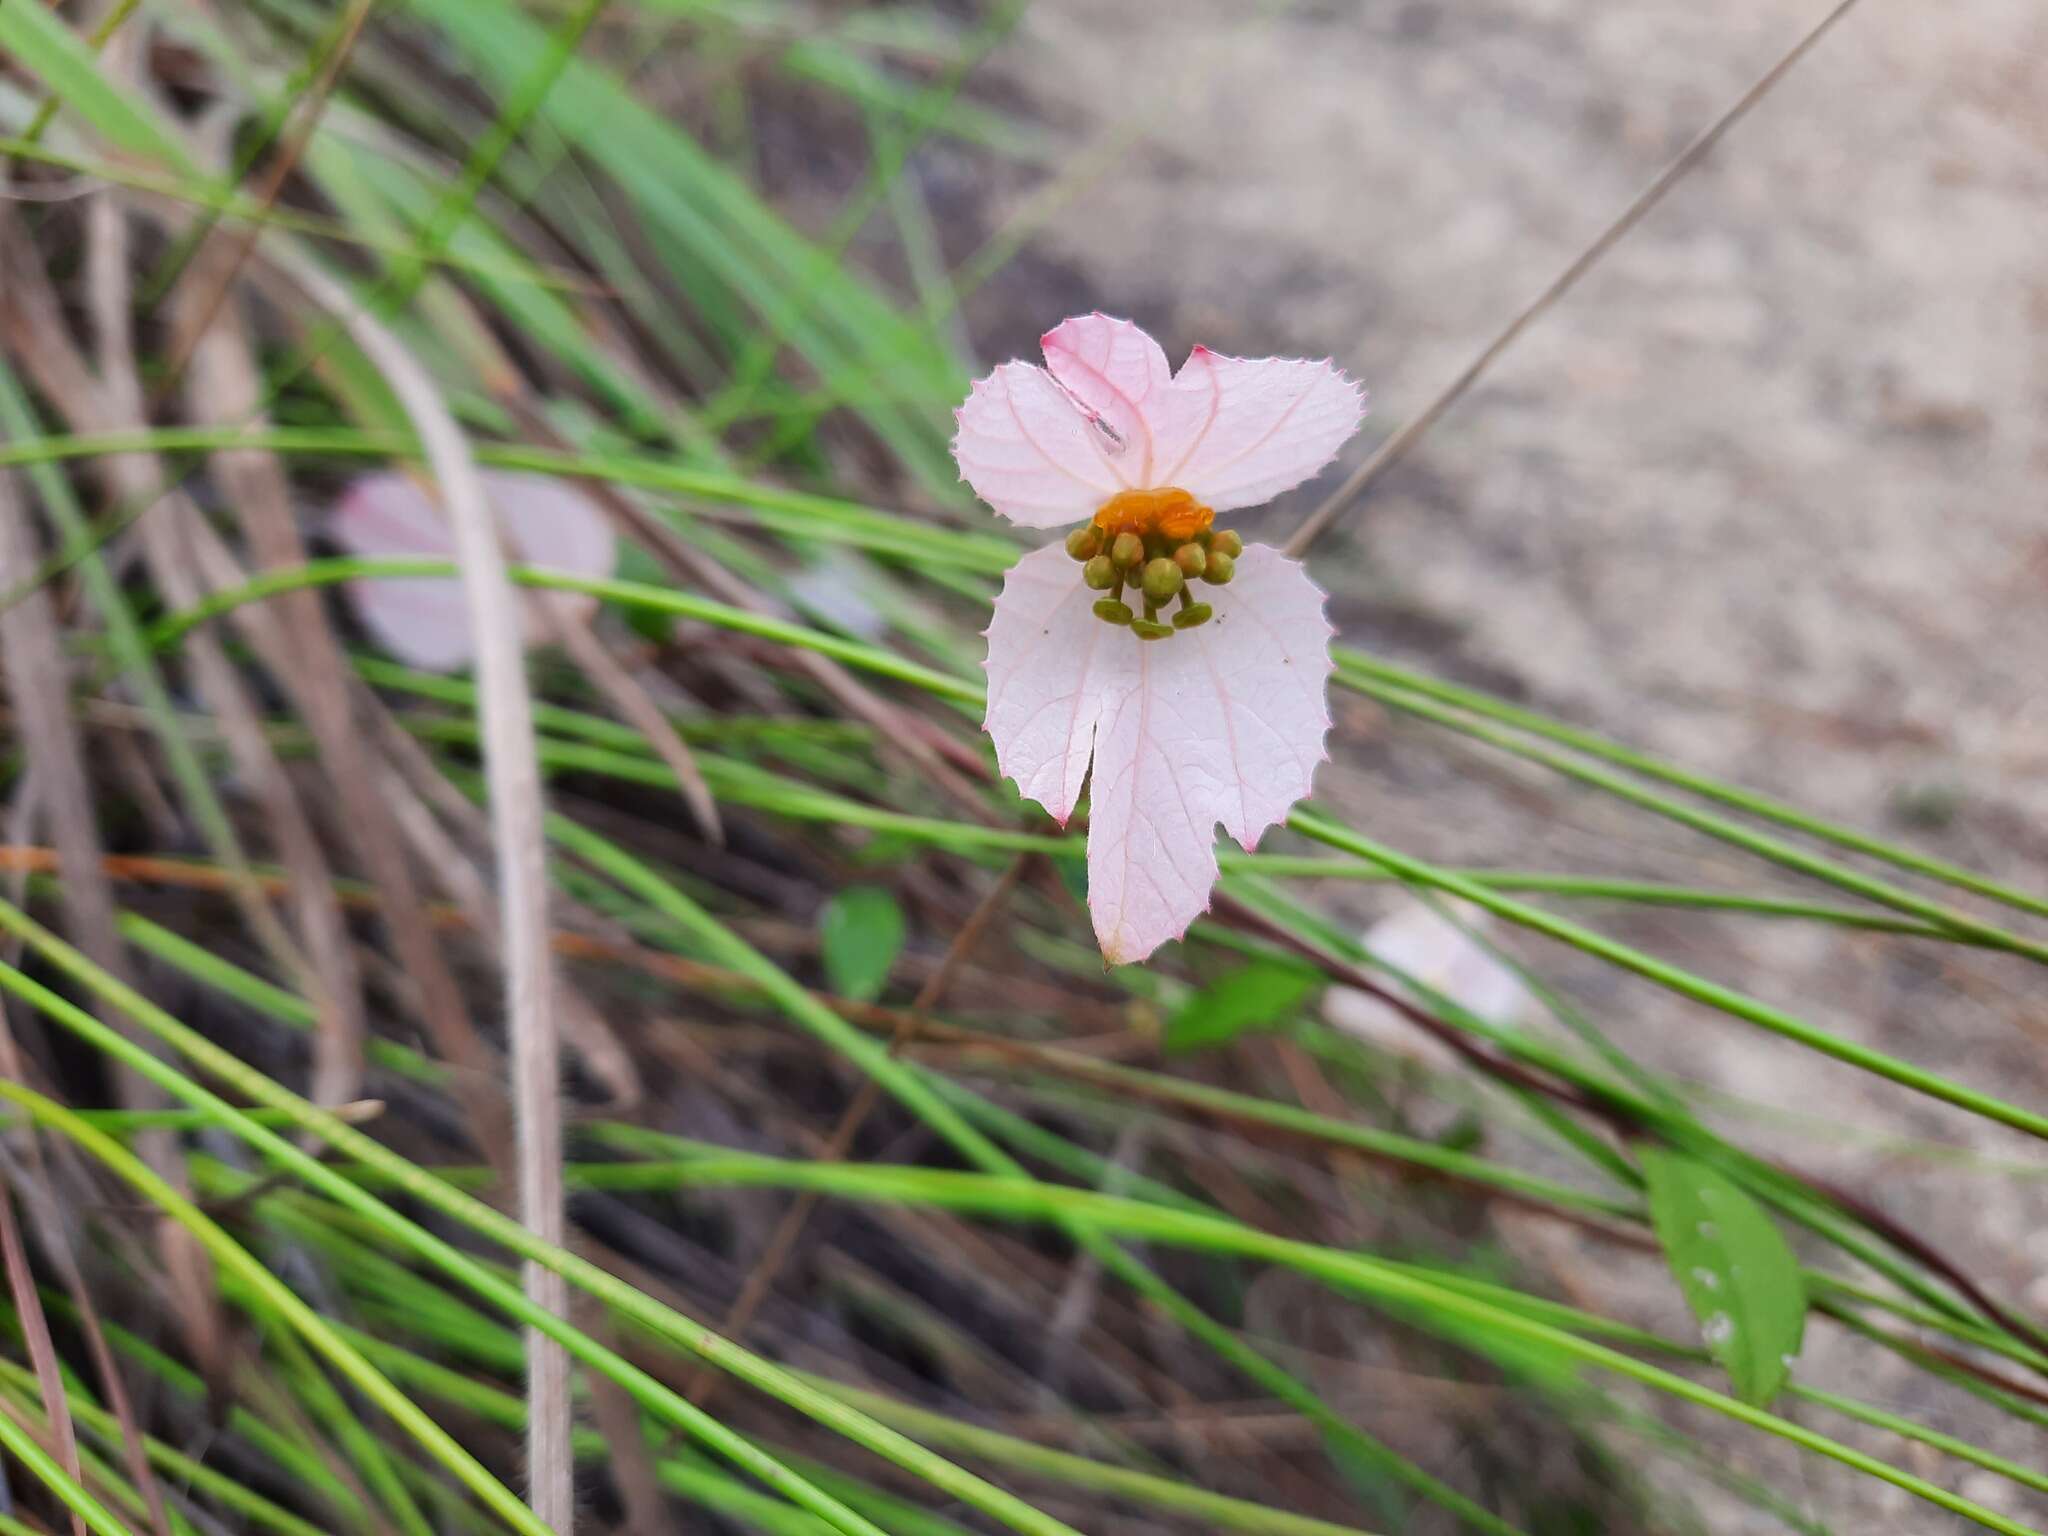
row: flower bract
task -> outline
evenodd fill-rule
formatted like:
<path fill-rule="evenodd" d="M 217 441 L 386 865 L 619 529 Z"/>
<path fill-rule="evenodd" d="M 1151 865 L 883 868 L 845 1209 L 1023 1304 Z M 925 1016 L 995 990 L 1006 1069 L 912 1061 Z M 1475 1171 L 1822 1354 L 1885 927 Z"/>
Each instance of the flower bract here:
<path fill-rule="evenodd" d="M 1206 910 L 1218 871 L 1213 842 L 1218 824 L 1248 849 L 1308 791 L 1328 733 L 1329 626 L 1322 595 L 1299 563 L 1217 525 L 1217 514 L 1260 504 L 1320 471 L 1360 424 L 1362 393 L 1327 361 L 1231 358 L 1198 347 L 1176 373 L 1155 341 L 1132 323 L 1097 314 L 1068 320 L 1042 337 L 1046 367 L 1010 361 L 976 383 L 959 413 L 954 452 L 964 478 L 997 512 L 1029 528 L 1073 527 L 1063 542 L 1026 555 L 1008 574 L 988 632 L 986 724 L 1002 770 L 1064 825 L 1088 788 L 1088 904 L 1103 954 L 1112 964 L 1142 960 Z"/>

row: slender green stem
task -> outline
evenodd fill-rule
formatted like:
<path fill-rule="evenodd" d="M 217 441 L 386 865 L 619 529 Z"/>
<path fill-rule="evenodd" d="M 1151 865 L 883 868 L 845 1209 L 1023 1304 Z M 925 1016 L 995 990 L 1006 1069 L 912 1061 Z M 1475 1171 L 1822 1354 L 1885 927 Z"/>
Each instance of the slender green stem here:
<path fill-rule="evenodd" d="M 532 1536 L 552 1536 L 519 1499 L 453 1438 L 333 1331 L 331 1327 L 212 1220 L 114 1138 L 26 1086 L 0 1079 L 0 1095 L 42 1125 L 63 1135 L 131 1185 L 197 1238 L 216 1262 L 242 1282 L 263 1308 L 288 1324 L 371 1401 L 375 1402 L 507 1524 Z M 6 967 L 0 981 L 35 988 L 20 973 Z M 251 1125 L 259 1134 L 276 1140 L 275 1133 Z M 224 1126 L 234 1113 L 223 1101 Z"/>
<path fill-rule="evenodd" d="M 1350 649 L 1338 648 L 1339 677 L 1364 676 L 1410 689 L 1571 747 L 1791 829 L 2042 917 L 2048 915 L 2048 898 L 2013 888 L 1961 867 L 1891 844 L 1855 829 L 1820 818 L 1756 792 L 1720 782 L 1580 728 L 1573 727 L 1474 690 L 1415 672 Z"/>
<path fill-rule="evenodd" d="M 1927 1427 L 1887 1411 L 1823 1389 L 1793 1383 L 1789 1390 L 1796 1396 L 1818 1404 L 1844 1416 L 1931 1447 L 1953 1457 L 1977 1465 L 2035 1491 L 2048 1492 L 2048 1472 L 2011 1461 L 1951 1435 Z"/>
<path fill-rule="evenodd" d="M 2008 1536 L 2040 1536 L 2039 1532 L 1905 1471 L 1775 1415 L 1574 1333 L 1558 1322 L 1469 1293 L 1471 1289 L 1349 1250 L 1336 1250 L 1268 1234 L 1222 1219 L 1119 1197 L 1020 1180 L 908 1167 L 797 1162 L 754 1156 L 692 1159 L 672 1167 L 684 1182 L 699 1187 L 770 1187 L 808 1189 L 865 1201 L 931 1205 L 1006 1219 L 1057 1220 L 1062 1213 L 1125 1236 L 1279 1262 L 1366 1298 L 1549 1348 L 1566 1358 L 1626 1377 L 1840 1462 Z"/>
<path fill-rule="evenodd" d="M 980 704 L 983 691 L 975 684 L 921 666 L 879 648 L 667 588 L 513 565 L 507 574 L 517 584 L 538 589 L 577 592 L 640 609 L 698 620 L 822 654 L 962 704 Z M 410 558 L 338 558 L 268 571 L 237 587 L 225 588 L 157 625 L 150 638 L 159 649 L 174 646 L 192 629 L 245 604 L 296 591 L 360 579 L 448 578 L 459 573 L 451 560 Z"/>
<path fill-rule="evenodd" d="M 1658 793 L 1620 775 L 1487 726 L 1415 692 L 1344 673 L 1343 683 L 1384 703 L 1496 747 L 1794 871 L 1910 915 L 1930 925 L 1984 945 L 2048 964 L 2048 946 L 2031 941 L 1826 859 L 1794 845 Z"/>
<path fill-rule="evenodd" d="M 1210 1528 L 1272 1533 L 1276 1536 L 1364 1536 L 1357 1528 L 1288 1513 L 1137 1470 L 1113 1466 L 996 1431 L 968 1425 L 956 1416 L 931 1412 L 812 1373 L 798 1373 L 817 1388 L 930 1445 L 1010 1467 L 1069 1486 L 1199 1518 Z M 350 1337 L 394 1377 L 504 1428 L 522 1428 L 525 1410 L 519 1398 L 367 1334 L 351 1332 Z M 600 1435 L 579 1435 L 578 1446 L 584 1454 L 609 1454 Z M 505 1329 L 506 1348 L 516 1346 L 516 1335 Z"/>
<path fill-rule="evenodd" d="M 548 828 L 553 839 L 674 921 L 715 959 L 747 976 L 792 1019 L 853 1060 L 964 1156 L 986 1171 L 1009 1177 L 1027 1176 L 1016 1161 L 975 1128 L 886 1047 L 845 1022 L 779 968 L 641 862 L 594 833 L 560 816 L 551 816 Z M 1068 1222 L 1065 1230 L 1091 1257 L 1253 1381 L 1311 1419 L 1326 1434 L 1454 1513 L 1473 1527 L 1503 1536 L 1520 1536 L 1512 1526 L 1370 1436 L 1330 1408 L 1321 1397 L 1164 1282 L 1147 1265 L 1082 1222 Z"/>
<path fill-rule="evenodd" d="M 133 1536 L 126 1525 L 69 1474 L 10 1413 L 0 1411 L 0 1445 L 17 1459 L 67 1507 L 76 1513 L 97 1536 Z"/>
<path fill-rule="evenodd" d="M 1289 827 L 1315 840 L 1379 863 L 1403 879 L 1466 899 L 1526 928 L 1544 934 L 1639 975 L 1668 990 L 1754 1024 L 1868 1072 L 2033 1135 L 2048 1140 L 2048 1117 L 1947 1079 L 1872 1048 L 1835 1036 L 1793 1015 L 1688 972 L 1568 920 L 1483 887 L 1470 880 L 1397 852 L 1308 810 L 1298 810 L 1289 817 Z"/>
<path fill-rule="evenodd" d="M 701 510 L 740 509 L 745 521 L 772 532 L 863 548 L 881 556 L 997 575 L 1015 561 L 1021 546 L 1010 538 L 944 528 L 909 520 L 848 500 L 792 490 L 666 459 L 611 453 L 579 453 L 520 444 L 479 441 L 472 446 L 477 461 L 493 467 L 628 486 L 682 498 Z M 32 437 L 0 446 L 0 468 L 51 463 L 127 452 L 192 453 L 228 448 L 310 457 L 400 459 L 419 456 L 418 442 L 407 434 L 332 427 L 259 427 L 253 425 L 182 427 L 100 434 Z"/>
<path fill-rule="evenodd" d="M 969 1504 L 1032 1536 L 1075 1536 L 1071 1528 L 808 1387 L 777 1368 L 567 1251 L 547 1244 L 498 1211 L 457 1191 L 237 1059 L 98 967 L 10 904 L 0 900 L 0 924 L 201 1068 L 256 1103 L 291 1111 L 300 1126 L 351 1158 L 375 1166 L 408 1194 L 521 1256 L 553 1267 L 597 1299 Z M 542 1309 L 531 1306 L 514 1286 L 369 1195 L 282 1136 L 250 1121 L 232 1105 L 18 970 L 0 964 L 0 984 L 108 1054 L 124 1061 L 192 1107 L 218 1115 L 223 1128 L 377 1225 L 381 1231 L 531 1326 L 547 1329 L 575 1355 L 618 1381 L 638 1398 L 845 1531 L 875 1536 L 870 1524 L 786 1471 L 673 1393 Z"/>
<path fill-rule="evenodd" d="M 1187 1079 L 1104 1061 L 1078 1053 L 1048 1050 L 1040 1059 L 1078 1077 L 1113 1089 L 1122 1086 L 1141 1096 L 1276 1128 L 1379 1157 L 1424 1168 L 1585 1213 L 1631 1219 L 1641 1217 L 1639 1204 L 1590 1194 L 1565 1184 L 1424 1140 L 1328 1117 L 1285 1104 Z"/>

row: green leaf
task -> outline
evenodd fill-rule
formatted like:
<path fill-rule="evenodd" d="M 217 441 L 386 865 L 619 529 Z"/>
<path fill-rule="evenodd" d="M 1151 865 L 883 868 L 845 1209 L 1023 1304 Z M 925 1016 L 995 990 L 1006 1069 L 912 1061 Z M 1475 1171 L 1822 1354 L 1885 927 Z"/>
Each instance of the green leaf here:
<path fill-rule="evenodd" d="M 822 957 L 832 990 L 855 1000 L 868 1001 L 879 995 L 905 939 L 905 921 L 898 903 L 887 890 L 872 886 L 854 886 L 838 893 L 825 905 L 820 918 Z"/>
<path fill-rule="evenodd" d="M 1737 1394 L 1752 1405 L 1767 1405 L 1783 1384 L 1801 1343 L 1807 1301 L 1796 1256 L 1769 1217 L 1738 1185 L 1713 1166 L 1670 1151 L 1645 1147 L 1641 1153 L 1653 1223 L 1678 1284 L 1701 1326 L 1706 1345 L 1727 1370 Z"/>
<path fill-rule="evenodd" d="M 1312 990 L 1318 981 L 1314 972 L 1278 960 L 1258 959 L 1225 976 L 1194 995 L 1175 1012 L 1167 1024 L 1164 1043 L 1168 1051 L 1186 1051 L 1227 1044 L 1246 1031 L 1267 1027 L 1279 1021 Z"/>
<path fill-rule="evenodd" d="M 197 177 L 199 172 L 174 135 L 136 93 L 118 87 L 103 74 L 90 46 L 42 4 L 0 4 L 0 49 L 25 66 L 115 148 Z"/>

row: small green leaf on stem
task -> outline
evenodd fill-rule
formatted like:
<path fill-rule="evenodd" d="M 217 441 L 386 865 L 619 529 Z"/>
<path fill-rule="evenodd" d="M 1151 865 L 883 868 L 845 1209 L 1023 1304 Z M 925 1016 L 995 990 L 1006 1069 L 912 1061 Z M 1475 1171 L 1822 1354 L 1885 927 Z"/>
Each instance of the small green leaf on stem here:
<path fill-rule="evenodd" d="M 1801 1343 L 1807 1301 L 1796 1256 L 1769 1217 L 1746 1192 L 1714 1166 L 1666 1150 L 1646 1147 L 1641 1154 L 1653 1224 L 1686 1301 L 1699 1320 L 1706 1345 L 1727 1370 L 1737 1394 L 1752 1405 L 1767 1405 L 1782 1387 Z"/>
<path fill-rule="evenodd" d="M 870 1001 L 880 995 L 905 939 L 905 919 L 894 897 L 885 889 L 875 886 L 852 886 L 836 894 L 824 907 L 819 920 L 823 964 L 833 991 L 858 1001 Z"/>
<path fill-rule="evenodd" d="M 1315 974 L 1300 967 L 1269 959 L 1257 959 L 1202 989 L 1179 1008 L 1168 1022 L 1164 1044 L 1169 1051 L 1187 1051 L 1226 1044 L 1247 1031 L 1268 1027 L 1280 1021 L 1303 1000 L 1318 982 Z"/>

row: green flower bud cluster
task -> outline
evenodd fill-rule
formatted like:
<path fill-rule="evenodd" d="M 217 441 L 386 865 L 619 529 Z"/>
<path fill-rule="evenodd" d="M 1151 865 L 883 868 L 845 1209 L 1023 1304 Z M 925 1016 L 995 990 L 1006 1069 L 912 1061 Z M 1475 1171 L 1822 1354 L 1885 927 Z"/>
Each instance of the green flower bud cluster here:
<path fill-rule="evenodd" d="M 1193 600 L 1192 583 L 1227 584 L 1234 576 L 1234 562 L 1244 546 L 1240 536 L 1229 530 L 1205 531 L 1178 543 L 1157 535 L 1146 537 L 1125 530 L 1107 540 L 1104 531 L 1091 524 L 1071 532 L 1064 545 L 1069 556 L 1082 564 L 1083 585 L 1104 595 L 1092 605 L 1096 616 L 1109 624 L 1129 628 L 1141 640 L 1168 639 L 1178 631 L 1198 627 L 1214 616 L 1211 605 Z M 1179 607 L 1163 620 L 1162 610 L 1176 601 Z"/>

